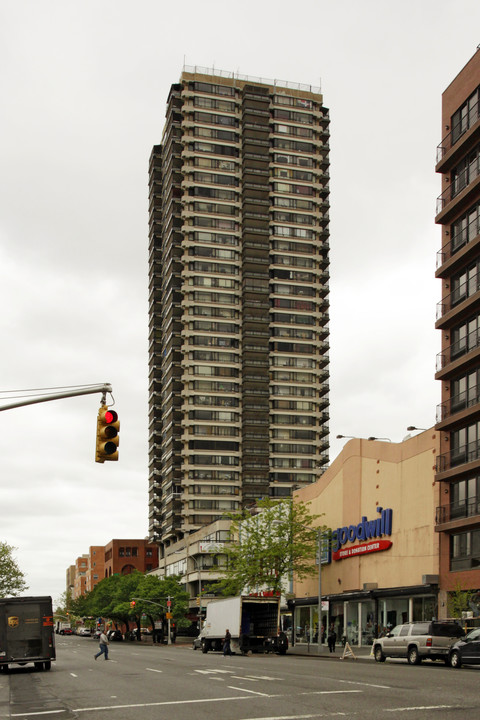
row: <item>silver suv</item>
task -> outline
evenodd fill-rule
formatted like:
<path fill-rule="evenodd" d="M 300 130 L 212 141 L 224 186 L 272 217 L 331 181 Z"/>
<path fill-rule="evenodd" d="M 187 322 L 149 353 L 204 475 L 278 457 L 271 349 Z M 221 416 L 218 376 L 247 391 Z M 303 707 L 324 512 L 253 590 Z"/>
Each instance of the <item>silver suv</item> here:
<path fill-rule="evenodd" d="M 373 645 L 373 654 L 377 662 L 384 662 L 387 657 L 398 658 L 406 658 L 410 664 L 418 664 L 424 659 L 443 660 L 448 664 L 449 649 L 455 642 L 465 634 L 462 628 L 454 621 L 432 621 L 430 622 L 415 622 L 398 625 L 384 637 L 375 639 Z"/>

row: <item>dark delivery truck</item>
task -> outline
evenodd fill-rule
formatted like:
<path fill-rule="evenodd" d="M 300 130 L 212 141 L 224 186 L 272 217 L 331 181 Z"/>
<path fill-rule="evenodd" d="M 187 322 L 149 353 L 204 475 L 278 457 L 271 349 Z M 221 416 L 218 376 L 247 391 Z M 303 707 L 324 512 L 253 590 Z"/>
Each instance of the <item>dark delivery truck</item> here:
<path fill-rule="evenodd" d="M 52 660 L 55 660 L 54 627 L 52 605 L 52 598 L 48 596 L 28 597 L 6 598 L 0 599 L 0 671 L 7 672 L 10 664 L 24 665 L 32 662 L 37 670 L 50 670 Z"/>

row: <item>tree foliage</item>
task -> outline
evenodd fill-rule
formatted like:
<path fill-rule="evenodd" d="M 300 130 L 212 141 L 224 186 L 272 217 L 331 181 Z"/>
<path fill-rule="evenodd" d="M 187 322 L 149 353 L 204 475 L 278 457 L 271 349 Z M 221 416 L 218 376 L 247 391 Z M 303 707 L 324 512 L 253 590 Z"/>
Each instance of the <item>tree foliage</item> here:
<path fill-rule="evenodd" d="M 462 612 L 471 610 L 470 602 L 476 593 L 474 590 L 466 590 L 462 587 L 461 583 L 457 582 L 454 590 L 449 592 L 447 604 L 449 617 L 454 618 L 462 618 Z"/>
<path fill-rule="evenodd" d="M 13 551 L 17 549 L 4 542 L 0 542 L 0 597 L 16 596 L 26 591 L 28 587 L 26 583 L 24 574 L 19 568 L 16 561 L 13 556 Z"/>
<path fill-rule="evenodd" d="M 72 611 L 79 615 L 107 618 L 113 621 L 115 625 L 122 623 L 127 627 L 133 621 L 140 631 L 142 615 L 146 615 L 153 627 L 155 620 L 164 618 L 167 606 L 167 597 L 171 598 L 171 610 L 175 621 L 181 625 L 188 608 L 188 596 L 179 583 L 179 578 L 175 576 L 168 577 L 163 579 L 155 575 L 147 575 L 137 572 L 126 575 L 113 575 L 100 581 L 89 594 L 72 602 Z M 135 598 L 135 606 L 130 605 Z"/>
<path fill-rule="evenodd" d="M 239 513 L 228 515 L 232 522 L 230 530 L 231 541 L 222 552 L 227 561 L 224 571 L 224 578 L 215 586 L 224 594 L 239 594 L 243 592 L 250 592 L 270 590 L 276 592 L 283 592 L 294 570 L 297 578 L 302 579 L 319 573 L 315 561 L 318 545 L 318 535 L 320 530 L 327 530 L 317 524 L 320 515 L 311 514 L 306 503 L 291 500 L 277 501 L 266 499 L 258 502 L 255 515 L 246 509 Z"/>

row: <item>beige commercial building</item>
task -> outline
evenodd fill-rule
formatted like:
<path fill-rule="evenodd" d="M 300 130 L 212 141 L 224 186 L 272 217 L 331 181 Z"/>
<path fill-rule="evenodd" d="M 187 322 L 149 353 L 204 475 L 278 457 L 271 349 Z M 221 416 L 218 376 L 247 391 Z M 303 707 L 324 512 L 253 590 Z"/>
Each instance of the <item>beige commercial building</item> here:
<path fill-rule="evenodd" d="M 435 461 L 439 446 L 439 434 L 432 429 L 398 443 L 351 439 L 318 482 L 297 491 L 294 498 L 311 504 L 311 512 L 322 516 L 317 522 L 328 527 L 333 532 L 330 546 L 326 536 L 323 541 L 321 574 L 322 626 L 327 629 L 333 623 L 338 639 L 345 636 L 351 644 L 370 644 L 376 633 L 402 622 L 446 616 L 445 600 L 439 590 L 439 538 L 435 530 L 435 509 L 439 504 L 439 488 L 435 481 Z M 295 599 L 290 604 L 295 616 L 292 624 L 296 629 L 296 641 L 317 641 L 319 584 L 318 576 L 302 582 L 294 582 L 293 593 Z"/>

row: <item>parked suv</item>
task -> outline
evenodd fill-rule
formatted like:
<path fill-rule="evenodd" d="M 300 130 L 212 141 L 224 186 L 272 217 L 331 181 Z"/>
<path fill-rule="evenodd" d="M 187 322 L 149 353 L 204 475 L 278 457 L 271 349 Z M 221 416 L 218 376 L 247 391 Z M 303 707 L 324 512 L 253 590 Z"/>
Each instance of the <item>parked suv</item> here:
<path fill-rule="evenodd" d="M 410 664 L 419 664 L 423 659 L 444 660 L 448 665 L 450 647 L 460 638 L 464 636 L 464 630 L 454 621 L 432 621 L 430 622 L 415 622 L 398 625 L 384 637 L 374 640 L 373 651 L 376 662 L 384 662 L 387 657 L 398 658 L 406 658 Z"/>

